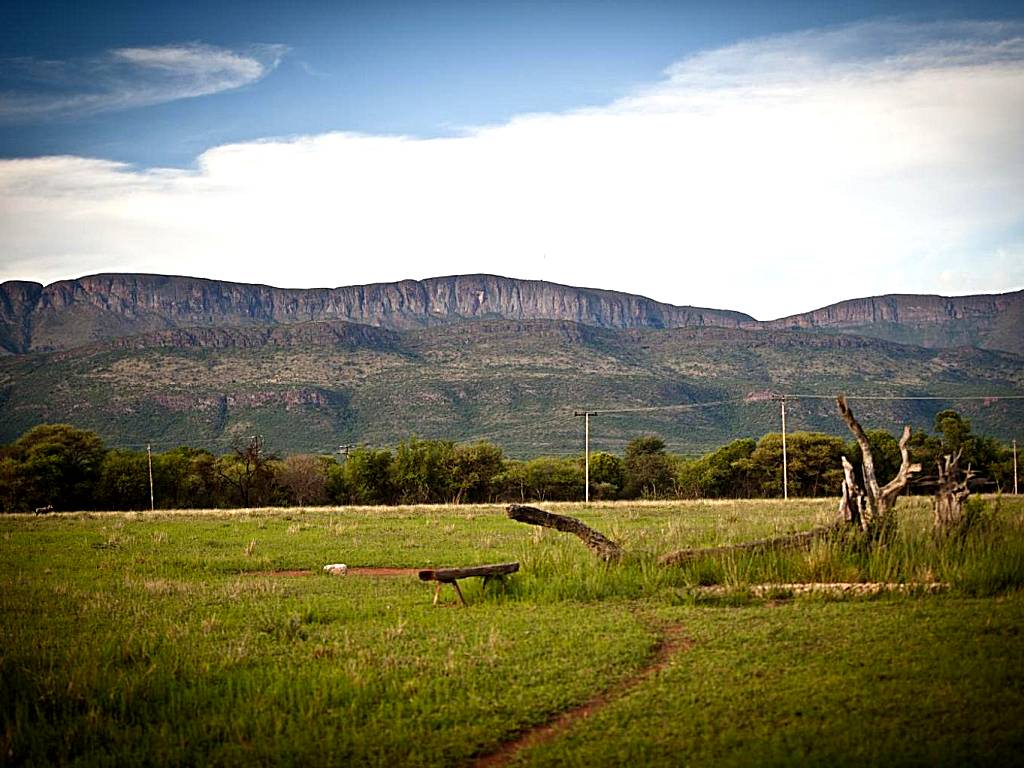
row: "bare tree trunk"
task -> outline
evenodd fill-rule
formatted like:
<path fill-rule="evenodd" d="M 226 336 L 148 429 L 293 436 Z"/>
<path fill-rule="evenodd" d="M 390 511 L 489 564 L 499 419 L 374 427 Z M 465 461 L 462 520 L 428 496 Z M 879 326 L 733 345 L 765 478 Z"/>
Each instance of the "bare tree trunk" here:
<path fill-rule="evenodd" d="M 840 395 L 836 398 L 840 414 L 853 434 L 861 450 L 863 462 L 863 482 L 858 484 L 852 466 L 846 457 L 842 457 L 844 472 L 843 494 L 839 509 L 839 518 L 851 525 L 858 526 L 872 538 L 884 538 L 890 534 L 895 524 L 895 518 L 892 512 L 899 494 L 907 485 L 912 475 L 922 470 L 920 464 L 911 464 L 907 446 L 911 434 L 909 426 L 905 426 L 899 444 L 901 455 L 901 464 L 896 477 L 884 486 L 879 486 L 875 473 L 873 458 L 867 436 L 849 407 L 844 396 Z"/>
<path fill-rule="evenodd" d="M 842 485 L 842 496 L 840 502 L 838 514 L 839 521 L 856 528 L 861 529 L 867 502 L 866 497 L 856 480 L 853 466 L 846 457 L 841 456 L 844 473 L 844 481 Z"/>
<path fill-rule="evenodd" d="M 606 561 L 617 560 L 622 556 L 623 552 L 619 545 L 607 538 L 602 534 L 575 518 L 559 515 L 528 506 L 512 504 L 507 509 L 507 517 L 520 522 L 550 528 L 576 535 L 593 551 L 602 559 Z"/>
<path fill-rule="evenodd" d="M 948 533 L 963 526 L 965 521 L 963 505 L 970 493 L 968 483 L 974 473 L 968 468 L 962 479 L 958 481 L 961 452 L 957 451 L 956 455 L 946 455 L 943 462 L 937 462 L 938 474 L 938 482 L 936 492 L 933 498 L 934 524 L 937 532 Z"/>

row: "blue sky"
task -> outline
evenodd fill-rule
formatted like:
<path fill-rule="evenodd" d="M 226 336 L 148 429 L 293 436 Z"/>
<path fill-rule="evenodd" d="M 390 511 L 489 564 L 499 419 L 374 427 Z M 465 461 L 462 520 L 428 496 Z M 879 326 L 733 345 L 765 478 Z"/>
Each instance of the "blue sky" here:
<path fill-rule="evenodd" d="M 151 271 L 296 286 L 337 285 L 480 271 L 632 291 L 675 303 L 734 308 L 765 317 L 801 311 L 858 293 L 1000 291 L 1024 287 L 1021 11 L 1016 3 L 889 2 L 261 3 L 12 3 L 0 12 L 0 279 L 56 280 L 99 271 Z M 844 275 L 841 262 L 859 256 L 868 268 Z"/>

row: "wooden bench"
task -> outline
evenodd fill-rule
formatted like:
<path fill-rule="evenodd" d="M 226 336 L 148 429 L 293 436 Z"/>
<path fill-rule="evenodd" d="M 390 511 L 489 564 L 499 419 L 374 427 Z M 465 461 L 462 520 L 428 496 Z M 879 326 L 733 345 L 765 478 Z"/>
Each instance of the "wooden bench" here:
<path fill-rule="evenodd" d="M 432 569 L 420 570 L 418 574 L 420 581 L 437 581 L 433 602 L 434 606 L 438 601 L 442 585 L 448 583 L 454 587 L 464 607 L 468 606 L 458 584 L 458 579 L 473 577 L 482 577 L 485 583 L 494 578 L 502 578 L 506 575 L 517 572 L 519 568 L 519 562 L 506 563 L 458 568 Z"/>

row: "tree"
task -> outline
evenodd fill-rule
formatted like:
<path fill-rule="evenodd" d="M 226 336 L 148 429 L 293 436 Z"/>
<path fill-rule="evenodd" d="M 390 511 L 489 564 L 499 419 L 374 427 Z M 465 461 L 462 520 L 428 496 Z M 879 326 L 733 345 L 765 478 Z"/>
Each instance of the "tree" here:
<path fill-rule="evenodd" d="M 447 441 L 423 440 L 413 437 L 399 445 L 391 465 L 392 481 L 399 503 L 438 503 L 452 500 L 457 494 L 453 471 L 455 449 L 453 443 Z"/>
<path fill-rule="evenodd" d="M 612 454 L 604 452 L 597 452 L 590 455 L 590 479 L 593 497 L 597 499 L 614 499 L 619 495 L 625 484 L 625 466 L 623 460 Z"/>
<path fill-rule="evenodd" d="M 492 485 L 496 497 L 504 501 L 523 502 L 527 501 L 526 476 L 526 463 L 520 460 L 510 459 L 505 461 L 502 471 L 492 479 Z"/>
<path fill-rule="evenodd" d="M 271 461 L 276 460 L 276 456 L 264 452 L 261 437 L 253 436 L 246 444 L 235 444 L 232 454 L 222 457 L 217 463 L 217 472 L 221 479 L 234 491 L 237 501 L 243 508 L 266 505 L 273 487 L 273 473 L 270 466 Z"/>
<path fill-rule="evenodd" d="M 35 427 L 21 436 L 11 447 L 11 457 L 21 463 L 21 490 L 27 503 L 23 506 L 28 509 L 49 505 L 63 510 L 90 509 L 94 507 L 94 494 L 105 450 L 98 436 L 93 432 L 79 429 L 67 424 L 47 424 Z"/>
<path fill-rule="evenodd" d="M 1013 489 L 1013 455 L 1012 450 L 1009 446 L 998 443 L 995 439 L 987 437 L 978 437 L 979 452 L 986 458 L 979 461 L 979 472 L 998 490 Z"/>
<path fill-rule="evenodd" d="M 153 464 L 156 506 L 160 508 L 209 508 L 217 506 L 223 502 L 223 481 L 217 472 L 218 460 L 209 451 L 188 447 L 180 447 L 153 456 Z"/>
<path fill-rule="evenodd" d="M 789 495 L 815 497 L 839 492 L 844 477 L 840 466 L 841 458 L 849 449 L 841 438 L 820 433 L 795 432 L 787 436 L 787 466 Z M 755 484 L 753 495 L 769 497 L 782 496 L 783 487 L 782 436 L 778 433 L 771 433 L 762 437 L 746 465 Z"/>
<path fill-rule="evenodd" d="M 10 456 L 3 456 L 0 460 L 0 510 L 7 512 L 27 511 L 29 500 L 25 489 L 27 482 L 24 466 L 21 462 Z"/>
<path fill-rule="evenodd" d="M 500 475 L 504 468 L 505 460 L 501 449 L 483 440 L 477 443 L 456 445 L 452 459 L 452 477 L 455 490 L 454 503 L 482 503 L 490 500 L 494 492 L 495 479 Z"/>
<path fill-rule="evenodd" d="M 391 470 L 393 459 L 392 453 L 386 449 L 376 449 L 360 447 L 352 451 L 345 463 L 345 483 L 352 503 L 381 505 L 394 503 L 395 497 Z"/>
<path fill-rule="evenodd" d="M 673 484 L 673 476 L 669 459 L 666 454 L 664 440 L 654 435 L 646 435 L 635 438 L 628 444 L 624 455 L 625 489 L 624 495 L 628 498 L 657 498 L 668 494 Z"/>
<path fill-rule="evenodd" d="M 934 430 L 941 435 L 941 450 L 943 455 L 953 455 L 960 450 L 965 461 L 969 461 L 973 452 L 973 440 L 970 422 L 954 410 L 948 409 L 937 413 L 934 420 Z"/>
<path fill-rule="evenodd" d="M 330 457 L 307 454 L 297 454 L 289 456 L 273 465 L 275 480 L 286 496 L 288 503 L 300 506 L 325 504 L 328 500 L 327 484 L 331 465 L 337 463 Z"/>
<path fill-rule="evenodd" d="M 909 443 L 910 454 L 924 467 L 928 474 L 914 481 L 911 486 L 918 492 L 931 492 L 936 482 L 943 482 L 937 475 L 945 471 L 946 458 L 959 454 L 958 466 L 970 471 L 972 486 L 985 485 L 992 489 L 1007 488 L 1012 482 L 1012 454 L 1009 448 L 990 437 L 972 434 L 970 422 L 954 410 L 946 409 L 935 415 L 934 426 L 937 434 L 914 433 Z"/>
<path fill-rule="evenodd" d="M 347 478 L 345 464 L 340 464 L 336 462 L 332 462 L 328 467 L 325 489 L 329 503 L 336 504 L 348 504 L 353 502 Z"/>
<path fill-rule="evenodd" d="M 549 500 L 577 500 L 583 497 L 584 489 L 584 473 L 582 463 L 579 459 L 549 456 L 532 459 L 523 465 L 525 494 L 526 498 L 540 501 Z"/>
<path fill-rule="evenodd" d="M 118 449 L 107 452 L 102 461 L 96 492 L 97 505 L 109 510 L 138 510 L 149 509 L 150 504 L 149 489 L 148 462 L 146 454 Z"/>
<path fill-rule="evenodd" d="M 749 460 L 758 445 L 753 439 L 743 438 L 732 442 L 710 454 L 693 461 L 683 461 L 678 467 L 676 473 L 676 482 L 680 495 L 686 498 L 747 498 L 755 495 L 751 477 L 751 464 Z"/>

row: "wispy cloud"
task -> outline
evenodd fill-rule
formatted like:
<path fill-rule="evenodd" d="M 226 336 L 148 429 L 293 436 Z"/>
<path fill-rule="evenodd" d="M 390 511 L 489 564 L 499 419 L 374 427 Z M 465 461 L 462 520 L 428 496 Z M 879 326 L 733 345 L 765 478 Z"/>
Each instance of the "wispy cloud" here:
<path fill-rule="evenodd" d="M 565 113 L 527 115 L 444 139 L 332 134 L 220 146 L 203 153 L 195 170 L 143 170 L 79 157 L 0 162 L 0 275 L 46 280 L 103 270 L 175 272 L 292 286 L 335 285 L 481 271 L 633 291 L 671 302 L 742 309 L 763 318 L 786 315 L 839 299 L 894 291 L 962 293 L 1024 287 L 1024 148 L 1019 125 L 1024 109 L 1023 25 L 871 23 L 752 41 L 698 55 L 671 66 L 663 80 L 610 105 Z"/>
<path fill-rule="evenodd" d="M 0 94 L 0 121 L 30 121 L 55 117 L 75 117 L 110 111 L 128 109 L 218 93 L 251 84 L 263 78 L 277 66 L 287 49 L 280 45 L 253 46 L 243 51 L 235 51 L 198 43 L 113 49 L 97 57 L 78 60 L 58 61 L 26 58 L 10 59 L 0 63 L 6 71 Z"/>

